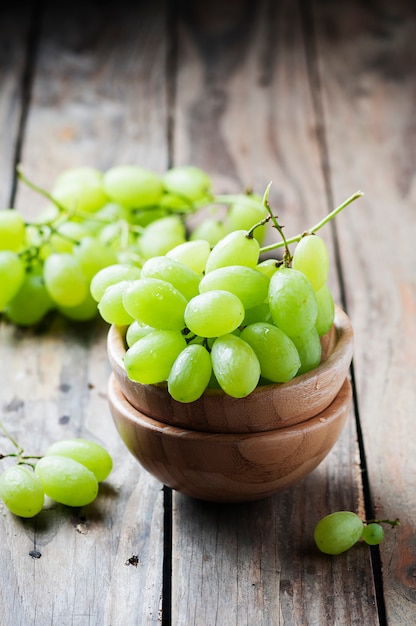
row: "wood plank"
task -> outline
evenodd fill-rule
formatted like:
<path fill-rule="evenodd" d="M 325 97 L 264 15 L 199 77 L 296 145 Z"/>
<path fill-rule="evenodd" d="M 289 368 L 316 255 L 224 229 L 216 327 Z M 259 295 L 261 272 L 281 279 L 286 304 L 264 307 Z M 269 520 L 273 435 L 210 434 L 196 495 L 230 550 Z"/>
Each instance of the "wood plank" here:
<path fill-rule="evenodd" d="M 27 69 L 27 53 L 30 46 L 33 23 L 32 16 L 33 3 L 29 2 L 24 5 L 24 10 L 16 11 L 16 6 L 3 8 L 0 23 L 0 138 L 0 208 L 8 208 L 12 198 L 15 153 L 18 148 L 19 127 L 24 106 L 25 106 L 24 79 L 28 78 L 25 73 Z"/>
<path fill-rule="evenodd" d="M 414 624 L 416 612 L 415 566 L 416 562 L 415 529 L 416 455 L 413 421 L 416 392 L 414 383 L 416 287 L 414 276 L 416 257 L 414 238 L 416 227 L 414 170 L 416 143 L 414 130 L 416 81 L 413 67 L 416 59 L 414 5 L 411 1 L 401 0 L 391 5 L 387 3 L 364 4 L 353 2 L 332 6 L 327 3 L 314 3 L 330 162 L 330 180 L 335 200 L 340 199 L 347 190 L 358 185 L 367 193 L 358 208 L 339 218 L 338 231 L 344 268 L 348 307 L 356 332 L 355 365 L 358 399 L 374 512 L 380 519 L 400 517 L 401 527 L 389 532 L 381 548 L 387 624 Z"/>
<path fill-rule="evenodd" d="M 235 193 L 249 184 L 261 193 L 269 180 L 273 180 L 272 199 L 290 232 L 308 228 L 327 212 L 328 202 L 322 170 L 322 154 L 308 76 L 299 10 L 296 4 L 288 2 L 251 4 L 242 2 L 223 3 L 215 2 L 203 7 L 184 2 L 179 24 L 179 48 L 174 135 L 174 156 L 177 163 L 193 162 L 213 173 L 216 189 Z M 173 540 L 172 623 L 177 625 L 252 624 L 378 624 L 369 550 L 356 549 L 334 560 L 319 554 L 313 544 L 313 528 L 320 517 L 334 510 L 346 509 L 364 512 L 354 420 L 352 416 L 340 440 L 322 465 L 298 485 L 270 499 L 245 505 L 215 505 L 193 501 L 179 494 L 173 493 Z M 336 272 L 334 268 L 331 283 L 338 298 Z M 325 235 L 331 247 L 331 235 Z"/>
<path fill-rule="evenodd" d="M 106 353 L 106 323 L 71 324 L 54 315 L 36 329 L 19 330 L 3 321 L 0 328 L 1 405 L 5 424 L 27 452 L 40 453 L 54 440 L 81 435 L 102 442 L 114 457 L 114 469 L 94 503 L 77 511 L 50 503 L 36 519 L 22 522 L 1 509 L 0 540 L 3 547 L 0 553 L 0 622 L 5 625 L 58 623 L 62 625 L 160 623 L 163 570 L 163 487 L 142 469 L 124 447 L 113 424 L 107 403 L 106 386 L 110 370 Z M 31 104 L 24 141 L 23 166 L 33 180 L 47 188 L 62 169 L 80 164 L 104 168 L 114 164 L 135 162 L 163 171 L 168 161 L 165 58 L 166 53 L 165 6 L 163 2 L 143 3 L 124 12 L 122 5 L 115 12 L 110 4 L 99 5 L 76 2 L 67 7 L 65 20 L 59 7 L 47 4 L 43 25 Z M 45 203 L 30 190 L 19 188 L 17 207 L 31 217 Z M 137 567 L 127 564 L 133 555 L 139 556 Z M 33 558 L 28 554 L 35 549 L 42 557 Z M 1 437 L 2 450 L 8 443 Z"/>

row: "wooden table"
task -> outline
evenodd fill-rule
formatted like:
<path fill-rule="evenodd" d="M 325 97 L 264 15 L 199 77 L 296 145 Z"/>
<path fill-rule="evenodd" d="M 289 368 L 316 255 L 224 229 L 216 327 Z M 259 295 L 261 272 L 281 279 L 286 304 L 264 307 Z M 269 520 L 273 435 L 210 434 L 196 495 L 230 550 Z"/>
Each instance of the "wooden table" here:
<path fill-rule="evenodd" d="M 156 0 L 126 4 L 75 0 L 69 4 L 17 2 L 0 14 L 0 206 L 12 206 L 32 218 L 44 204 L 42 198 L 16 181 L 15 166 L 19 161 L 30 178 L 47 189 L 62 169 L 87 164 L 104 170 L 115 164 L 136 163 L 162 173 L 171 164 L 193 163 L 210 172 L 216 192 L 238 192 L 249 185 L 261 194 L 271 179 L 271 202 L 292 231 L 309 227 L 358 188 L 366 194 L 322 232 L 331 253 L 331 288 L 352 319 L 356 334 L 352 376 L 355 394 L 354 411 L 339 441 L 322 465 L 296 486 L 269 499 L 244 505 L 216 505 L 194 501 L 165 488 L 142 469 L 122 445 L 111 419 L 105 394 L 109 370 L 105 347 L 106 323 L 72 324 L 55 315 L 35 329 L 18 329 L 3 319 L 0 328 L 0 418 L 24 448 L 38 455 L 54 440 L 74 436 L 92 437 L 107 446 L 114 458 L 114 469 L 94 504 L 78 511 L 52 504 L 34 519 L 23 521 L 0 508 L 0 623 L 5 626 L 121 626 L 159 624 L 178 626 L 371 625 L 410 626 L 416 623 L 416 447 L 415 443 L 416 369 L 416 21 L 412 0 L 374 3 L 313 1 L 203 2 Z M 336 558 L 319 554 L 313 543 L 313 527 L 321 516 L 338 509 L 354 510 L 365 517 L 400 518 L 401 526 L 387 532 L 380 549 L 360 545 Z M 0 450 L 8 448 L 7 440 L 0 436 Z"/>

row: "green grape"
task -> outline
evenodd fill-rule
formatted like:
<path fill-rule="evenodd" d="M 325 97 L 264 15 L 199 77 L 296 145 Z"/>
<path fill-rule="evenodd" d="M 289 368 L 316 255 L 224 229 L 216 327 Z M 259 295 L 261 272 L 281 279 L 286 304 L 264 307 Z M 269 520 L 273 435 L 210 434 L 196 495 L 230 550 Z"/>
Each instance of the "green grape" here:
<path fill-rule="evenodd" d="M 79 321 L 79 322 L 92 320 L 97 316 L 98 312 L 97 302 L 94 300 L 88 291 L 83 301 L 76 305 L 72 307 L 57 306 L 59 311 L 67 318 L 74 321 Z"/>
<path fill-rule="evenodd" d="M 223 391 L 230 396 L 237 398 L 245 397 L 255 389 L 259 381 L 260 375 L 260 363 L 254 351 L 250 345 L 241 338 L 231 334 L 225 334 L 214 341 L 211 352 L 212 365 L 215 377 Z"/>
<path fill-rule="evenodd" d="M 164 187 L 169 193 L 184 199 L 188 202 L 189 208 L 193 208 L 191 204 L 205 202 L 211 198 L 211 179 L 203 170 L 194 166 L 185 165 L 172 168 L 167 170 L 163 178 Z"/>
<path fill-rule="evenodd" d="M 163 201 L 164 195 L 162 195 L 161 199 L 158 206 L 152 207 L 148 207 L 140 209 L 130 209 L 129 216 L 127 221 L 135 226 L 138 226 L 143 228 L 147 226 L 151 223 L 159 220 L 166 217 L 170 214 L 165 208 L 161 207 L 161 202 Z"/>
<path fill-rule="evenodd" d="M 42 268 L 33 268 L 25 276 L 24 280 L 18 292 L 8 305 L 5 311 L 8 318 L 11 322 L 19 326 L 31 326 L 35 325 L 42 320 L 46 313 L 54 308 L 54 303 L 46 288 L 43 278 Z"/>
<path fill-rule="evenodd" d="M 198 288 L 199 288 L 200 276 L 185 265 L 166 256 L 157 256 L 149 259 L 142 265 L 141 274 L 141 278 L 155 278 L 166 281 L 172 285 L 188 300 L 199 293 Z"/>
<path fill-rule="evenodd" d="M 183 221 L 177 216 L 173 215 L 162 218 L 155 221 L 146 226 L 143 231 L 139 240 L 139 251 L 145 260 L 155 256 L 165 255 L 169 250 L 186 241 L 186 230 Z"/>
<path fill-rule="evenodd" d="M 314 326 L 317 318 L 318 307 L 315 292 L 308 278 L 301 272 L 292 268 L 283 267 L 274 273 L 270 280 L 269 289 L 269 304 L 272 317 L 275 324 L 291 337 L 300 335 Z"/>
<path fill-rule="evenodd" d="M 51 235 L 49 243 L 50 253 L 55 252 L 64 253 L 71 253 L 75 245 L 80 242 L 83 238 L 87 236 L 87 231 L 81 223 L 72 221 L 66 221 L 56 227 L 55 231 Z"/>
<path fill-rule="evenodd" d="M 192 402 L 200 398 L 207 387 L 210 380 L 212 371 L 211 358 L 209 353 L 203 345 L 195 344 L 189 344 L 177 357 L 171 369 L 167 380 L 169 394 L 176 400 L 183 403 Z"/>
<path fill-rule="evenodd" d="M 198 295 L 191 299 L 188 303 L 185 310 L 185 322 L 187 327 L 195 334 L 204 337 L 217 337 L 224 334 L 232 333 L 242 322 L 244 318 L 244 308 L 242 303 L 237 296 L 227 291 L 221 290 L 213 290 Z"/>
<path fill-rule="evenodd" d="M 44 502 L 44 491 L 40 482 L 34 471 L 27 466 L 23 465 L 14 465 L 3 471 L 0 476 L 0 496 L 9 510 L 15 515 L 26 518 L 30 518 L 36 515 L 42 510 Z"/>
<path fill-rule="evenodd" d="M 65 456 L 59 455 L 48 455 L 41 458 L 36 464 L 35 471 L 42 485 L 45 494 L 57 502 L 68 506 L 77 507 L 82 507 L 92 502 L 96 497 L 98 493 L 98 482 L 93 472 L 88 469 L 85 465 Z"/>
<path fill-rule="evenodd" d="M 0 311 L 3 311 L 16 295 L 22 286 L 25 276 L 25 269 L 23 263 L 18 255 L 14 251 L 4 250 L 0 250 L 0 283 L 1 287 L 0 292 Z"/>
<path fill-rule="evenodd" d="M 265 322 L 272 323 L 272 320 L 269 306 L 267 302 L 246 309 L 244 318 L 241 326 L 244 327 L 256 322 Z"/>
<path fill-rule="evenodd" d="M 292 379 L 297 373 L 301 364 L 298 352 L 292 340 L 279 328 L 271 324 L 263 322 L 257 322 L 246 327 L 241 334 L 241 338 L 249 344 L 253 349 L 259 361 L 261 370 L 261 376 L 272 382 L 285 382 Z"/>
<path fill-rule="evenodd" d="M 123 263 L 117 263 L 105 267 L 98 271 L 91 280 L 90 291 L 93 298 L 98 302 L 100 301 L 107 287 L 114 284 L 124 281 L 130 281 L 140 279 L 141 272 L 140 268 L 131 264 Z"/>
<path fill-rule="evenodd" d="M 185 327 L 184 315 L 187 299 L 174 286 L 163 280 L 155 278 L 140 278 L 127 284 L 125 292 L 123 296 L 123 304 L 127 312 L 136 320 L 149 325 L 157 329 L 181 330 Z"/>
<path fill-rule="evenodd" d="M 333 297 L 328 285 L 324 284 L 316 293 L 318 308 L 317 319 L 315 325 L 319 335 L 322 336 L 328 332 L 334 323 L 335 311 L 335 307 Z"/>
<path fill-rule="evenodd" d="M 293 341 L 297 349 L 300 359 L 301 365 L 297 373 L 299 375 L 307 372 L 318 366 L 321 360 L 321 352 L 322 352 L 319 334 L 315 327 L 313 327 L 306 331 L 301 335 L 292 338 Z"/>
<path fill-rule="evenodd" d="M 192 231 L 190 237 L 190 241 L 200 240 L 204 240 L 208 242 L 211 247 L 215 246 L 218 242 L 226 236 L 228 232 L 223 221 L 215 217 L 207 217 L 200 222 Z"/>
<path fill-rule="evenodd" d="M 203 293 L 214 290 L 223 290 L 231 292 L 239 298 L 245 308 L 253 307 L 261 304 L 266 300 L 268 295 L 269 279 L 266 275 L 253 268 L 237 265 L 230 265 L 218 268 L 211 271 L 202 278 L 199 285 L 200 292 Z"/>
<path fill-rule="evenodd" d="M 79 167 L 70 169 L 63 172 L 56 180 L 53 188 L 51 194 L 63 206 L 70 211 L 90 212 L 94 212 L 101 208 L 108 202 L 108 198 L 103 187 L 103 175 L 100 171 L 90 167 Z"/>
<path fill-rule="evenodd" d="M 314 539 L 317 546 L 321 552 L 333 555 L 337 555 L 351 548 L 361 538 L 364 526 L 362 521 L 355 513 L 348 511 L 339 511 L 330 514 L 321 519 L 317 524 L 314 531 Z"/>
<path fill-rule="evenodd" d="M 165 381 L 168 377 L 173 364 L 178 356 L 186 346 L 186 342 L 181 332 L 176 330 L 155 330 L 140 339 L 131 346 L 126 352 L 124 358 L 124 366 L 128 376 L 131 380 L 145 384 L 153 384 Z"/>
<path fill-rule="evenodd" d="M 204 272 L 207 260 L 211 250 L 209 242 L 202 239 L 196 239 L 191 241 L 187 241 L 174 247 L 166 253 L 167 257 L 175 260 L 187 266 L 197 274 L 201 274 Z"/>
<path fill-rule="evenodd" d="M 95 238 L 89 236 L 82 239 L 78 245 L 74 247 L 74 256 L 79 262 L 83 272 L 86 277 L 88 282 L 90 282 L 97 272 L 106 267 L 117 263 L 117 256 L 115 251 L 101 243 Z"/>
<path fill-rule="evenodd" d="M 245 266 L 255 268 L 258 262 L 259 252 L 260 247 L 258 241 L 252 237 L 247 237 L 247 232 L 243 230 L 238 230 L 232 232 L 227 235 L 216 244 L 212 250 L 207 260 L 206 269 L 207 273 L 220 267 L 235 265 Z"/>
<path fill-rule="evenodd" d="M 384 529 L 379 523 L 373 522 L 364 526 L 362 533 L 362 539 L 369 545 L 379 545 L 383 541 L 384 537 Z"/>
<path fill-rule="evenodd" d="M 297 244 L 293 254 L 292 267 L 304 273 L 309 279 L 313 287 L 317 291 L 327 282 L 329 271 L 329 255 L 327 247 L 323 239 L 316 235 L 305 235 Z"/>
<path fill-rule="evenodd" d="M 231 204 L 225 220 L 225 225 L 229 231 L 240 230 L 250 230 L 253 226 L 261 221 L 268 216 L 268 212 L 259 196 L 242 194 L 240 198 Z M 254 236 L 260 243 L 264 240 L 267 229 L 266 224 L 255 229 Z"/>
<path fill-rule="evenodd" d="M 80 262 L 72 255 L 68 253 L 53 253 L 45 259 L 44 268 L 44 279 L 46 287 L 52 299 L 57 305 L 70 307 L 80 304 L 84 299 L 88 292 L 88 283 L 81 266 Z"/>
<path fill-rule="evenodd" d="M 98 304 L 98 310 L 101 316 L 107 323 L 119 326 L 128 325 L 134 321 L 134 319 L 126 309 L 123 303 L 124 294 L 129 283 L 129 281 L 122 281 L 109 285 L 105 290 Z"/>
<path fill-rule="evenodd" d="M 153 172 L 147 169 L 133 165 L 124 165 L 111 168 L 104 175 L 104 189 L 108 196 L 115 202 L 127 208 L 135 209 L 157 205 L 162 195 L 163 189 L 163 184 L 161 178 Z"/>
<path fill-rule="evenodd" d="M 257 270 L 262 272 L 263 273 L 270 279 L 275 272 L 276 272 L 280 265 L 280 263 L 277 259 L 271 258 L 269 258 L 257 264 Z"/>
<path fill-rule="evenodd" d="M 58 441 L 50 445 L 45 452 L 45 456 L 56 455 L 70 458 L 88 468 L 94 475 L 97 481 L 100 482 L 106 479 L 112 470 L 112 461 L 111 457 L 105 448 L 96 442 L 82 438 L 74 438 L 72 439 L 66 439 Z"/>
<path fill-rule="evenodd" d="M 21 215 L 12 209 L 2 209 L 0 212 L 0 250 L 4 250 L 17 251 L 21 249 L 25 242 L 25 224 Z"/>
<path fill-rule="evenodd" d="M 127 346 L 130 347 L 137 341 L 148 334 L 156 329 L 146 324 L 142 324 L 142 323 L 135 320 L 128 327 L 126 331 L 126 336 L 125 338 Z"/>

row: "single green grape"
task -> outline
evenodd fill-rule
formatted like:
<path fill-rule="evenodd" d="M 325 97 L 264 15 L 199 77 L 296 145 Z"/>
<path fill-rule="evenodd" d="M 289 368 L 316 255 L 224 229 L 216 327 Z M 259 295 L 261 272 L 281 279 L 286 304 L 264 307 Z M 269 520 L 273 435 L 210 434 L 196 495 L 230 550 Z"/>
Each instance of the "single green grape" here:
<path fill-rule="evenodd" d="M 131 380 L 145 384 L 153 384 L 166 381 L 168 377 L 174 362 L 179 355 L 186 347 L 186 342 L 181 332 L 176 330 L 156 330 L 141 338 L 129 347 L 126 352 L 124 358 L 124 365 L 127 375 Z"/>
<path fill-rule="evenodd" d="M 268 294 L 269 278 L 263 273 L 254 268 L 238 265 L 230 265 L 213 270 L 204 275 L 199 284 L 199 291 L 202 293 L 213 290 L 223 290 L 231 292 L 240 299 L 245 309 L 260 305 L 266 301 Z"/>
<path fill-rule="evenodd" d="M 0 292 L 0 311 L 3 311 L 16 295 L 19 291 L 23 283 L 25 276 L 25 270 L 23 262 L 18 255 L 14 251 L 6 250 L 0 250 L 0 283 L 1 287 Z"/>
<path fill-rule="evenodd" d="M 294 377 L 297 373 L 301 364 L 298 352 L 294 343 L 281 329 L 271 324 L 263 322 L 258 322 L 249 325 L 241 332 L 241 338 L 249 344 L 253 349 L 259 361 L 261 369 L 261 375 L 266 379 L 272 382 L 286 382 Z"/>
<path fill-rule="evenodd" d="M 267 208 L 263 205 L 261 196 L 241 194 L 240 198 L 234 201 L 229 208 L 225 220 L 225 226 L 230 232 L 236 230 L 249 230 L 268 216 Z M 261 244 L 265 237 L 267 229 L 267 225 L 262 225 L 255 229 L 254 236 Z"/>
<path fill-rule="evenodd" d="M 298 336 L 305 332 L 314 326 L 317 318 L 318 310 L 317 298 L 314 290 L 308 278 L 301 272 L 295 269 L 287 267 L 283 267 L 274 273 L 270 280 L 269 289 L 269 304 L 272 317 L 275 324 L 291 337 Z"/>
<path fill-rule="evenodd" d="M 48 455 L 41 458 L 35 465 L 35 472 L 39 479 L 46 495 L 59 503 L 74 507 L 82 507 L 92 502 L 96 497 L 98 493 L 98 482 L 93 472 L 89 470 L 86 466 L 68 457 L 60 455 Z"/>
<path fill-rule="evenodd" d="M 31 326 L 35 325 L 43 319 L 47 312 L 53 309 L 55 305 L 47 290 L 43 278 L 41 267 L 35 267 L 26 274 L 20 289 L 5 309 L 6 315 L 11 322 L 19 326 Z"/>
<path fill-rule="evenodd" d="M 75 257 L 79 262 L 83 272 L 89 283 L 98 271 L 108 266 L 114 265 L 117 261 L 117 255 L 115 251 L 109 247 L 103 244 L 96 238 L 89 236 L 83 238 L 80 243 L 74 246 L 73 253 Z"/>
<path fill-rule="evenodd" d="M 110 285 L 106 288 L 98 304 L 98 310 L 101 316 L 107 323 L 119 326 L 129 325 L 134 319 L 126 309 L 123 303 L 123 300 L 126 289 L 130 281 L 121 281 Z"/>
<path fill-rule="evenodd" d="M 214 340 L 211 352 L 211 357 L 213 370 L 215 377 L 223 391 L 232 397 L 239 398 L 245 397 L 251 393 L 256 387 L 260 378 L 260 363 L 252 347 L 245 341 L 239 337 L 233 334 L 226 334 Z"/>
<path fill-rule="evenodd" d="M 157 278 L 141 278 L 127 284 L 123 296 L 123 305 L 128 314 L 138 321 L 158 329 L 181 330 L 185 327 L 184 315 L 187 301 L 183 294 L 170 283 Z"/>
<path fill-rule="evenodd" d="M 88 292 L 88 281 L 82 270 L 80 262 L 70 253 L 52 253 L 45 261 L 43 270 L 43 274 L 46 287 L 51 297 L 56 304 L 69 307 L 78 305 L 83 301 Z"/>
<path fill-rule="evenodd" d="M 115 263 L 100 269 L 94 276 L 91 281 L 90 290 L 92 297 L 98 302 L 100 301 L 107 287 L 116 283 L 128 280 L 135 280 L 141 277 L 141 272 L 140 268 L 131 264 L 123 263 Z"/>
<path fill-rule="evenodd" d="M 327 281 L 329 272 L 329 255 L 327 247 L 323 239 L 316 235 L 313 234 L 302 237 L 296 246 L 293 254 L 292 267 L 304 273 L 309 279 L 315 291 L 319 290 Z"/>
<path fill-rule="evenodd" d="M 81 167 L 79 168 L 72 168 L 62 172 L 56 180 L 51 192 L 51 195 L 70 212 L 77 211 L 84 213 L 87 212 L 94 213 L 108 202 L 108 198 L 103 187 L 103 174 L 99 170 L 89 167 Z"/>
<path fill-rule="evenodd" d="M 157 205 L 162 196 L 163 190 L 162 178 L 150 170 L 134 165 L 123 165 L 112 167 L 104 173 L 103 182 L 103 188 L 107 195 L 115 202 L 123 206 L 131 209 L 135 209 Z"/>
<path fill-rule="evenodd" d="M 42 510 L 44 502 L 44 491 L 39 479 L 32 469 L 25 465 L 14 465 L 3 471 L 0 476 L 0 496 L 9 510 L 14 514 L 21 517 L 28 518 L 35 516 Z"/>
<path fill-rule="evenodd" d="M 134 320 L 128 327 L 126 331 L 126 338 L 125 336 L 127 346 L 130 347 L 137 341 L 148 334 L 156 329 L 146 324 Z"/>
<path fill-rule="evenodd" d="M 171 249 L 166 253 L 166 257 L 173 259 L 187 266 L 197 274 L 200 275 L 205 271 L 206 262 L 210 253 L 211 249 L 209 242 L 206 240 L 200 239 L 196 239 L 191 241 L 186 241 L 178 245 Z"/>
<path fill-rule="evenodd" d="M 335 316 L 335 309 L 334 300 L 328 284 L 324 284 L 319 290 L 315 292 L 318 306 L 317 318 L 315 324 L 319 336 L 325 335 L 333 325 Z"/>
<path fill-rule="evenodd" d="M 362 533 L 362 539 L 369 545 L 379 545 L 383 541 L 384 537 L 384 529 L 380 524 L 375 522 L 371 522 L 364 526 Z"/>
<path fill-rule="evenodd" d="M 16 210 L 10 209 L 2 209 L 0 212 L 0 250 L 19 251 L 23 246 L 25 242 L 25 224 L 23 218 Z"/>
<path fill-rule="evenodd" d="M 166 281 L 172 285 L 188 300 L 199 293 L 200 276 L 188 267 L 182 263 L 166 256 L 157 256 L 149 259 L 142 265 L 141 274 L 141 278 L 154 278 Z"/>
<path fill-rule="evenodd" d="M 242 322 L 244 318 L 244 307 L 241 301 L 236 295 L 224 290 L 211 290 L 196 296 L 187 303 L 184 314 L 186 326 L 196 335 L 204 337 L 216 337 L 233 332 Z"/>
<path fill-rule="evenodd" d="M 186 230 L 183 221 L 177 215 L 171 215 L 153 221 L 144 228 L 139 240 L 138 247 L 140 253 L 145 260 L 155 256 L 165 255 L 168 251 L 186 241 Z"/>
<path fill-rule="evenodd" d="M 339 511 L 330 514 L 321 519 L 317 524 L 314 531 L 314 536 L 315 542 L 320 551 L 332 555 L 337 555 L 349 549 L 358 542 L 362 535 L 364 527 L 362 520 L 355 513 L 348 511 Z"/>
<path fill-rule="evenodd" d="M 206 273 L 221 267 L 233 265 L 240 265 L 255 268 L 258 262 L 260 246 L 257 240 L 253 237 L 247 236 L 247 231 L 243 230 L 236 230 L 228 234 L 219 241 L 213 248 L 207 260 L 206 267 Z"/>
<path fill-rule="evenodd" d="M 319 365 L 321 360 L 321 355 L 322 349 L 319 335 L 317 330 L 314 326 L 302 334 L 292 338 L 300 358 L 301 365 L 297 373 L 299 375 L 307 372 L 313 369 Z"/>
<path fill-rule="evenodd" d="M 204 346 L 194 343 L 187 346 L 178 356 L 172 366 L 167 380 L 169 393 L 175 400 L 185 403 L 192 402 L 200 398 L 207 387 L 211 377 L 212 367 L 210 354 Z"/>
<path fill-rule="evenodd" d="M 70 439 L 65 439 L 55 442 L 48 447 L 44 456 L 55 455 L 70 458 L 85 466 L 94 474 L 97 481 L 100 482 L 106 479 L 112 470 L 112 458 L 104 447 L 96 442 L 82 438 L 74 438 Z"/>
<path fill-rule="evenodd" d="M 217 217 L 206 217 L 193 229 L 190 235 L 190 241 L 200 240 L 204 240 L 209 243 L 210 247 L 214 247 L 219 241 L 227 235 L 228 231 L 223 221 Z"/>
<path fill-rule="evenodd" d="M 211 198 L 211 189 L 212 185 L 211 180 L 207 173 L 198 167 L 187 165 L 170 168 L 167 170 L 163 177 L 164 188 L 170 193 L 188 201 L 188 207 L 191 208 L 194 203 L 198 203 L 205 202 Z M 183 209 L 183 199 L 181 207 Z"/>

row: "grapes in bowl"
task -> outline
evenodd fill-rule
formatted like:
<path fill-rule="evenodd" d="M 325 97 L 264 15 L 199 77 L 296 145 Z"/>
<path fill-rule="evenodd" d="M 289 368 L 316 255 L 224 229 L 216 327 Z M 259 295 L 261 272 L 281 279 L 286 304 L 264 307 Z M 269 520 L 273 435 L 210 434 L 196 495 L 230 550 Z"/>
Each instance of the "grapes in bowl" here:
<path fill-rule="evenodd" d="M 321 361 L 318 366 L 283 383 L 273 383 L 260 385 L 244 398 L 235 398 L 216 388 L 207 388 L 201 397 L 191 402 L 179 402 L 170 395 L 166 381 L 156 384 L 144 384 L 130 379 L 124 366 L 124 359 L 126 352 L 126 326 L 110 326 L 107 341 L 107 351 L 113 374 L 121 391 L 133 408 L 158 421 L 174 426 L 193 430 L 220 433 L 244 433 L 268 431 L 288 427 L 309 419 L 327 408 L 338 394 L 347 376 L 353 353 L 353 332 L 350 319 L 342 309 L 336 306 L 333 325 L 330 330 L 321 337 Z"/>

